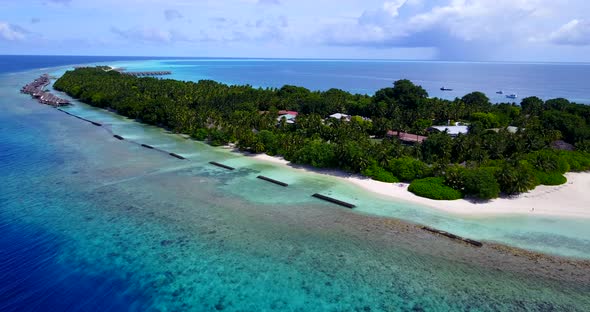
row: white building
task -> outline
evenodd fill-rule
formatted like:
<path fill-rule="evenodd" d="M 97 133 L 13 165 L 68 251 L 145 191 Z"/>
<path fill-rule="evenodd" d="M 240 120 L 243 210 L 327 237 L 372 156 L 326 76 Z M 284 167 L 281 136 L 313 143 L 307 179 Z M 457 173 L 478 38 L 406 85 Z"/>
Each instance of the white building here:
<path fill-rule="evenodd" d="M 455 137 L 459 135 L 460 134 L 467 134 L 468 132 L 468 126 L 465 126 L 462 125 L 458 126 L 433 126 L 428 129 L 430 130 L 434 130 L 432 129 L 442 132 L 448 131 L 447 132 L 451 137 Z"/>
<path fill-rule="evenodd" d="M 336 113 L 329 116 L 330 118 L 334 118 L 340 120 L 343 118 L 347 121 L 350 121 L 351 116 L 346 114 L 340 113 Z"/>
<path fill-rule="evenodd" d="M 282 115 L 281 114 L 278 118 L 277 116 L 277 121 L 279 121 L 279 123 L 282 119 L 286 119 L 286 123 L 289 124 L 294 124 L 297 116 L 292 114 L 286 114 Z"/>

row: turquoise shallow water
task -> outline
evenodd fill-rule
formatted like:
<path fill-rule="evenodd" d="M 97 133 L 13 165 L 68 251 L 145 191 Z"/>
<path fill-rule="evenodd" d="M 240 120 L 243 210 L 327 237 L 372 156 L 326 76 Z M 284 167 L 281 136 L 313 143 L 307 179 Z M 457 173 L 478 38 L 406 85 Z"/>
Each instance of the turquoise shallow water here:
<path fill-rule="evenodd" d="M 101 122 L 113 133 L 186 156 L 190 161 L 184 161 L 113 138 L 107 131 L 36 103 L 15 92 L 20 84 L 36 76 L 37 72 L 0 77 L 1 113 L 0 118 L 0 225 L 3 251 L 0 295 L 12 298 L 9 305 L 3 300 L 3 310 L 46 310 L 49 306 L 62 310 L 228 310 L 253 311 L 274 310 L 297 311 L 448 311 L 471 310 L 538 311 L 557 310 L 586 311 L 590 306 L 589 285 L 565 283 L 470 264 L 452 253 L 460 249 L 444 244 L 440 248 L 449 248 L 449 256 L 419 248 L 422 237 L 408 238 L 392 230 L 371 226 L 384 221 L 370 216 L 376 214 L 432 225 L 474 238 L 490 239 L 522 247 L 566 255 L 588 257 L 590 235 L 588 221 L 528 217 L 460 219 L 426 208 L 387 200 L 338 182 L 331 177 L 305 174 L 187 140 L 159 129 L 138 124 L 104 111 L 77 104 L 68 110 L 89 119 Z M 359 205 L 354 212 L 317 201 L 308 195 L 317 191 L 347 199 Z M 257 180 L 255 176 L 262 173 L 293 184 L 285 189 Z M 240 168 L 232 173 L 206 164 L 212 159 Z"/>
<path fill-rule="evenodd" d="M 336 197 L 358 205 L 354 212 L 397 218 L 420 224 L 426 224 L 461 235 L 472 238 L 498 242 L 527 249 L 571 257 L 590 258 L 590 219 L 561 218 L 523 215 L 498 217 L 456 216 L 430 208 L 391 199 L 365 191 L 353 185 L 340 182 L 329 176 L 303 173 L 294 169 L 263 162 L 218 148 L 212 148 L 204 144 L 188 140 L 155 127 L 143 125 L 106 111 L 80 103 L 65 110 L 79 116 L 106 124 L 109 131 L 123 136 L 128 139 L 180 154 L 201 167 L 191 169 L 196 174 L 207 174 L 220 171 L 206 165 L 209 160 L 218 160 L 235 167 L 244 169 L 238 173 L 242 179 L 233 179 L 218 187 L 224 191 L 233 194 L 255 204 L 307 204 L 317 201 L 308 195 L 318 192 Z M 255 177 L 261 173 L 292 185 L 288 190 L 276 189 L 272 184 L 261 184 Z M 117 63 L 118 66 L 139 70 L 158 69 L 154 65 L 155 61 Z M 59 69 L 53 74 L 58 75 L 64 71 Z M 256 191 L 252 190 L 252 185 L 256 185 Z"/>

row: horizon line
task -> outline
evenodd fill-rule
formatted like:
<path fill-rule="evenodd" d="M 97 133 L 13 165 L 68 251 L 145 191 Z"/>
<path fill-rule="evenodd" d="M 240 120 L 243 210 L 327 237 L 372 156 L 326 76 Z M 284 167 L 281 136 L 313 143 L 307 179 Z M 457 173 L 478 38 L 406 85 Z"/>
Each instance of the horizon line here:
<path fill-rule="evenodd" d="M 225 59 L 246 60 L 250 59 L 255 60 L 285 60 L 318 61 L 380 61 L 403 62 L 430 62 L 453 63 L 479 63 L 514 64 L 563 64 L 590 65 L 590 61 L 534 61 L 516 60 L 512 61 L 488 60 L 472 60 L 418 59 L 406 59 L 366 58 L 319 58 L 297 57 L 262 57 L 256 56 L 252 57 L 216 56 L 172 56 L 150 55 L 86 55 L 64 54 L 0 54 L 0 56 L 36 56 L 59 57 L 92 57 L 135 58 L 142 58 L 155 60 L 160 59 Z"/>

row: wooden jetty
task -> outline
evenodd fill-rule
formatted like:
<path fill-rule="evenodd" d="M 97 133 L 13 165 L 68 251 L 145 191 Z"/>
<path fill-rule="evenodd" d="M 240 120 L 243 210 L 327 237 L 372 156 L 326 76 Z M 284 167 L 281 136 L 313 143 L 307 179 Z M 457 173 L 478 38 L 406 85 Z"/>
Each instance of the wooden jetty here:
<path fill-rule="evenodd" d="M 422 227 L 422 229 L 428 231 L 432 233 L 438 234 L 452 239 L 465 242 L 465 243 L 478 247 L 482 247 L 483 245 L 484 244 L 478 241 L 462 237 L 445 231 L 440 230 L 425 226 Z"/>
<path fill-rule="evenodd" d="M 122 71 L 121 74 L 134 76 L 137 77 L 155 76 L 170 75 L 173 73 L 170 71 L 152 71 L 134 72 L 130 72 Z"/>
<path fill-rule="evenodd" d="M 70 104 L 68 100 L 60 98 L 49 92 L 44 90 L 50 83 L 50 78 L 46 73 L 30 83 L 26 85 L 21 88 L 21 93 L 28 94 L 37 99 L 39 103 L 50 105 L 56 107 L 62 106 Z"/>
<path fill-rule="evenodd" d="M 322 200 L 330 202 L 344 207 L 351 208 L 351 209 L 357 207 L 353 204 L 349 203 L 336 199 L 323 195 L 316 193 L 312 195 L 312 196 Z"/>
<path fill-rule="evenodd" d="M 209 163 L 215 166 L 216 166 L 226 169 L 230 170 L 234 170 L 235 168 L 213 161 L 210 161 Z"/>
<path fill-rule="evenodd" d="M 288 184 L 268 177 L 259 175 L 257 178 L 263 180 L 276 184 L 287 188 Z"/>

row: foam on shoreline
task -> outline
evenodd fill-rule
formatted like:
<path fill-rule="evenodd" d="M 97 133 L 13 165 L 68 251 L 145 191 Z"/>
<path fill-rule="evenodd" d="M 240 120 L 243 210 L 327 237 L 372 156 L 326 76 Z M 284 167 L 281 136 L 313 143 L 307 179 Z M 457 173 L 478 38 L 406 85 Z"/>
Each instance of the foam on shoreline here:
<path fill-rule="evenodd" d="M 358 175 L 353 175 L 337 170 L 327 170 L 317 169 L 310 166 L 292 166 L 287 160 L 263 154 L 251 155 L 258 160 L 291 167 L 311 173 L 328 175 L 346 182 L 351 183 L 368 191 L 394 199 L 418 204 L 449 213 L 466 216 L 496 216 L 520 214 L 524 215 L 529 214 L 564 217 L 569 218 L 590 218 L 590 173 L 585 172 L 579 173 L 572 172 L 564 174 L 568 180 L 566 184 L 558 186 L 539 186 L 532 191 L 509 198 L 499 198 L 488 201 L 474 201 L 463 199 L 450 201 L 444 200 L 434 200 L 417 196 L 407 190 L 408 183 L 387 183 L 378 181 Z"/>

